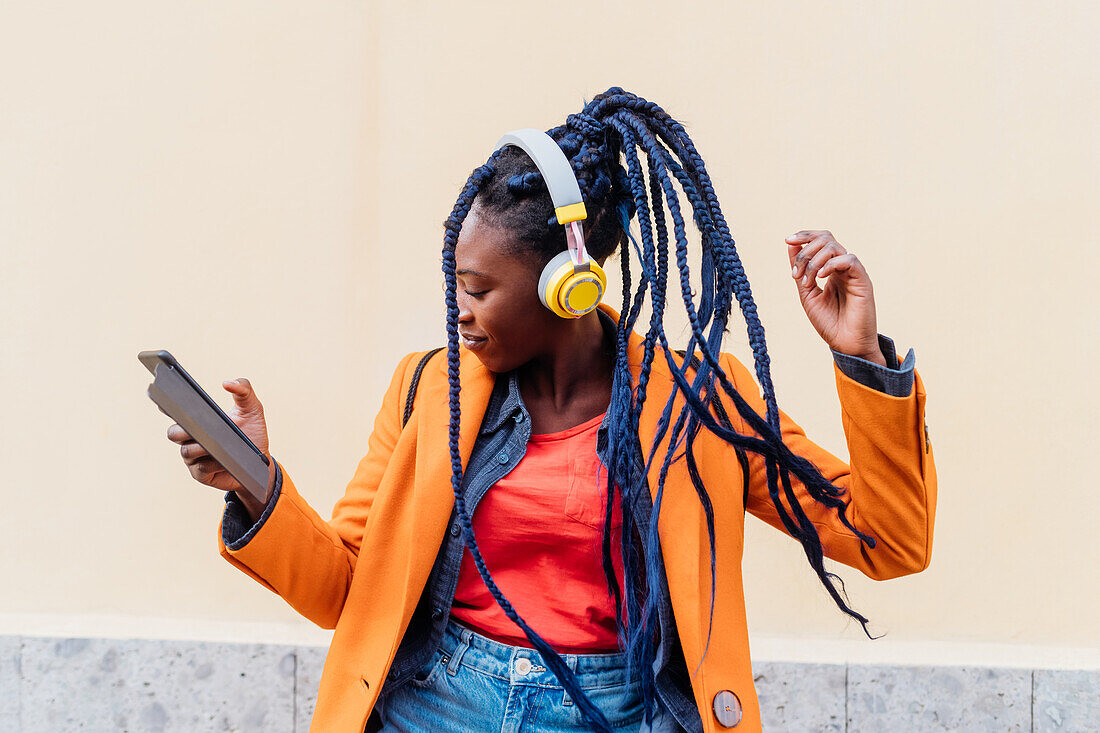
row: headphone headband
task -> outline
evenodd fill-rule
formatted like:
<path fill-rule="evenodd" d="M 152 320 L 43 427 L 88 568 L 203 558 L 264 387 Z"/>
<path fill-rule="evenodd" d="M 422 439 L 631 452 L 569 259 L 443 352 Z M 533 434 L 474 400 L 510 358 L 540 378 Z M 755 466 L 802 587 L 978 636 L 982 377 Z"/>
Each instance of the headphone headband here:
<path fill-rule="evenodd" d="M 586 218 L 586 212 L 577 180 L 570 163 L 557 143 L 545 132 L 532 128 L 523 128 L 504 134 L 497 142 L 494 151 L 508 145 L 514 145 L 524 150 L 533 161 L 542 175 L 550 192 L 558 222 L 563 225 Z"/>

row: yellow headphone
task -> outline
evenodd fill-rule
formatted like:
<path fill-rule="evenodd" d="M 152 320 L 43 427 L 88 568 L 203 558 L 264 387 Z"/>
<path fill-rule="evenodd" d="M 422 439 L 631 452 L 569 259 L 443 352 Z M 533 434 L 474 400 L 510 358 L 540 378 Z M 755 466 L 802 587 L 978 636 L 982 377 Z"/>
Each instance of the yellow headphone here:
<path fill-rule="evenodd" d="M 554 204 L 557 221 L 565 227 L 567 249 L 554 257 L 544 268 L 539 279 L 538 292 L 541 301 L 550 310 L 562 318 L 572 319 L 579 318 L 595 309 L 601 300 L 606 289 L 607 278 L 600 265 L 590 258 L 585 248 L 582 222 L 586 217 L 586 210 L 572 166 L 557 143 L 546 133 L 531 127 L 510 132 L 501 137 L 494 150 L 511 144 L 524 150 L 535 163 L 548 187 Z"/>

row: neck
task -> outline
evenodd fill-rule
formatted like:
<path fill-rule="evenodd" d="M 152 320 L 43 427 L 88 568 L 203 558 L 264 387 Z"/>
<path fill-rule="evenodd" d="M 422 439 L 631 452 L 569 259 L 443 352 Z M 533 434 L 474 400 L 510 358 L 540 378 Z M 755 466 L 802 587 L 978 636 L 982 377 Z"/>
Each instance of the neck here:
<path fill-rule="evenodd" d="M 613 373 L 615 338 L 614 328 L 606 329 L 597 310 L 575 320 L 564 321 L 546 351 L 519 367 L 517 377 L 526 402 L 537 400 L 560 410 L 567 407 L 576 400 L 585 398 L 595 392 L 606 393 L 609 399 Z"/>

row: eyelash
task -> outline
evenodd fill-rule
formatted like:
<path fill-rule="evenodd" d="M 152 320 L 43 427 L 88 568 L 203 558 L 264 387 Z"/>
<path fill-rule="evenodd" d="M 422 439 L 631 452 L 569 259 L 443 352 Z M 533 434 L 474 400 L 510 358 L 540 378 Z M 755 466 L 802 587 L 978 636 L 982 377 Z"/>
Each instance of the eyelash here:
<path fill-rule="evenodd" d="M 479 297 L 483 295 L 489 291 L 485 291 L 471 292 L 467 290 L 468 291 L 464 291 L 468 295 L 472 296 L 473 297 Z"/>

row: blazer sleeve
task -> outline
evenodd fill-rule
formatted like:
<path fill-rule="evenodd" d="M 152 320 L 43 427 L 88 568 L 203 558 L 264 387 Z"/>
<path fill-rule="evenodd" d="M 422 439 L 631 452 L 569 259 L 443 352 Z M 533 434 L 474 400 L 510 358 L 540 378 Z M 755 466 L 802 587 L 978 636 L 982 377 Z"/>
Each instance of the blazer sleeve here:
<path fill-rule="evenodd" d="M 818 530 L 825 556 L 857 569 L 873 579 L 888 579 L 922 571 L 930 562 L 937 491 L 936 469 L 925 423 L 925 390 L 919 373 L 913 369 L 914 382 L 908 396 L 893 396 L 850 378 L 834 363 L 834 370 L 850 464 L 812 442 L 797 423 L 780 409 L 780 423 L 784 443 L 795 453 L 809 459 L 827 479 L 844 492 L 841 498 L 847 505 L 845 515 L 854 527 L 876 539 L 876 547 L 869 548 L 841 522 L 836 510 L 816 502 L 792 473 L 790 482 L 800 505 Z M 764 460 L 758 453 L 748 452 L 749 476 L 746 510 L 781 531 L 786 531 L 768 492 Z M 729 354 L 724 354 L 726 372 L 743 398 L 763 418 L 767 412 L 757 384 L 744 364 Z M 733 408 L 728 412 L 740 432 L 755 435 Z M 785 499 L 781 484 L 780 497 Z"/>
<path fill-rule="evenodd" d="M 334 629 L 344 606 L 362 540 L 362 536 L 376 493 L 401 431 L 402 408 L 410 362 L 417 355 L 414 351 L 402 359 L 392 377 L 368 440 L 368 453 L 361 459 L 344 495 L 334 506 L 331 519 L 325 522 L 298 492 L 284 466 L 276 460 L 276 500 L 243 538 L 226 544 L 226 512 L 218 531 L 219 552 L 226 560 L 281 597 L 300 614 L 323 628 Z"/>

